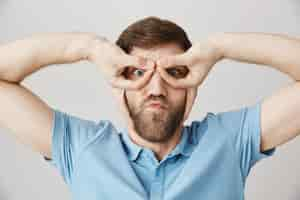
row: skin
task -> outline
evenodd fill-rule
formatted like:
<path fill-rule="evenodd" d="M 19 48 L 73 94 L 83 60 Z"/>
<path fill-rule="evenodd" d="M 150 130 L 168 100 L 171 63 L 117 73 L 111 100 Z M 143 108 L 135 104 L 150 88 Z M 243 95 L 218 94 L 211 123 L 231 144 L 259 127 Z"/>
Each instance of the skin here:
<path fill-rule="evenodd" d="M 131 131 L 130 134 L 132 141 L 142 146 L 153 150 L 158 160 L 161 160 L 163 156 L 172 150 L 180 140 L 182 127 L 183 126 L 182 121 L 185 109 L 186 99 L 186 89 L 178 89 L 173 87 L 162 78 L 158 70 L 156 68 L 150 79 L 144 87 L 137 90 L 130 90 L 126 92 L 127 103 L 131 118 L 133 120 L 136 131 Z M 182 54 L 184 52 L 177 44 L 165 44 L 167 45 L 162 45 L 149 49 L 145 49 L 134 47 L 130 54 L 135 56 L 144 58 L 155 62 L 165 56 Z M 153 108 L 148 106 L 150 101 L 159 101 L 165 108 L 161 109 Z M 144 75 L 138 75 L 136 70 L 130 72 L 130 79 L 140 79 Z"/>
<path fill-rule="evenodd" d="M 97 65 L 113 87 L 122 88 L 133 90 L 143 88 L 154 74 L 151 84 L 156 87 L 143 90 L 145 92 L 139 94 L 141 98 L 134 100 L 130 100 L 133 108 L 140 109 L 141 103 L 154 91 L 163 90 L 159 87 L 166 83 L 156 84 L 161 82 L 160 77 L 176 89 L 182 88 L 197 87 L 203 81 L 214 64 L 222 59 L 231 59 L 236 61 L 264 65 L 285 73 L 296 81 L 274 93 L 262 101 L 261 118 L 261 152 L 288 142 L 300 134 L 300 61 L 299 57 L 300 47 L 300 38 L 279 34 L 255 33 L 223 33 L 210 36 L 206 41 L 194 44 L 191 49 L 182 54 L 174 55 L 166 55 L 153 62 L 142 60 L 139 56 L 127 55 L 107 40 L 100 39 L 95 34 L 87 33 L 46 33 L 48 34 L 37 35 L 0 46 L 0 126 L 8 129 L 20 143 L 30 146 L 34 150 L 51 159 L 53 111 L 40 97 L 21 85 L 21 81 L 31 74 L 46 66 L 53 64 L 70 63 L 85 60 Z M 121 77 L 119 71 L 125 69 L 126 64 L 148 70 L 140 81 L 125 80 Z M 175 80 L 165 72 L 165 68 L 178 65 L 186 65 L 190 70 L 190 75 L 180 80 Z M 163 152 L 160 147 L 156 147 L 136 137 L 136 142 L 151 148 L 162 157 L 174 147 L 173 143 L 165 144 L 167 150 Z M 175 108 L 180 105 L 167 98 L 169 104 Z M 177 94 L 175 98 L 181 99 L 183 95 L 173 91 Z M 165 92 L 172 91 L 168 86 Z M 178 143 L 178 139 L 174 139 L 174 143 Z M 152 135 L 151 131 L 146 133 Z M 155 71 L 159 71 L 160 76 Z"/>
<path fill-rule="evenodd" d="M 260 150 L 263 152 L 288 142 L 296 137 L 300 134 L 300 127 L 299 123 L 300 115 L 300 61 L 299 57 L 300 49 L 300 42 L 299 38 L 280 34 L 256 33 L 251 33 L 221 33 L 210 36 L 205 42 L 194 44 L 192 48 L 187 52 L 181 55 L 165 57 L 159 60 L 158 69 L 180 64 L 189 66 L 193 71 L 195 75 L 179 81 L 176 81 L 161 70 L 161 75 L 171 84 L 177 87 L 182 87 L 182 85 L 191 86 L 200 84 L 215 63 L 222 59 L 230 59 L 236 61 L 261 65 L 272 68 L 287 75 L 292 78 L 295 82 L 274 92 L 271 96 L 263 98 L 261 109 L 260 123 L 261 129 L 261 139 Z"/>

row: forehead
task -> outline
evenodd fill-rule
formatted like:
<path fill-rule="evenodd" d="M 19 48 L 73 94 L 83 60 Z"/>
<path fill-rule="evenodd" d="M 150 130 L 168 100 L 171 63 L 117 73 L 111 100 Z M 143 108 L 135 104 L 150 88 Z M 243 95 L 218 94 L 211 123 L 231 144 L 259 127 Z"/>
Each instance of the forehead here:
<path fill-rule="evenodd" d="M 148 49 L 137 47 L 133 47 L 132 50 L 130 54 L 133 55 L 146 58 L 153 60 L 156 60 L 164 56 L 174 55 L 184 53 L 184 50 L 181 48 L 176 44 L 171 43 L 169 44 L 159 45 L 152 48 L 148 48 Z"/>

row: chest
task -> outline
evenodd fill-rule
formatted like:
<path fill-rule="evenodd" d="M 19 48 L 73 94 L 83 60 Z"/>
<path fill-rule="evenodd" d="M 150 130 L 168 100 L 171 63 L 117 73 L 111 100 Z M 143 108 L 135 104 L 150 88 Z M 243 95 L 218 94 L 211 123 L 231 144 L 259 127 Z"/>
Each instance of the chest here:
<path fill-rule="evenodd" d="M 149 164 L 146 160 L 138 164 L 130 162 L 120 142 L 116 141 L 115 143 L 98 144 L 100 148 L 91 147 L 82 153 L 74 169 L 71 188 L 74 199 L 88 199 L 92 200 L 105 199 L 130 199 L 134 200 L 151 199 L 178 200 L 187 199 L 191 200 L 202 199 L 208 199 L 212 200 L 221 198 L 225 200 L 242 199 L 243 187 L 239 170 L 239 166 L 233 156 L 231 151 L 222 146 L 211 146 L 210 149 L 198 147 L 194 150 L 190 157 L 171 160 L 158 168 L 148 168 Z"/>

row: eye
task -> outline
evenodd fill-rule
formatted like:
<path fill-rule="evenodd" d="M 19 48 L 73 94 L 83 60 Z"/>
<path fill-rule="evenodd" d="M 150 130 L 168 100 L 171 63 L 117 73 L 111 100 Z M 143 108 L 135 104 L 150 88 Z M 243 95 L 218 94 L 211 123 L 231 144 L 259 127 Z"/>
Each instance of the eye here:
<path fill-rule="evenodd" d="M 134 69 L 133 72 L 134 75 L 138 77 L 145 75 L 144 74 L 144 70 L 140 69 Z"/>
<path fill-rule="evenodd" d="M 123 74 L 123 75 L 126 79 L 135 80 L 143 76 L 145 72 L 145 70 L 139 68 L 133 67 L 126 67 L 122 74 Z"/>
<path fill-rule="evenodd" d="M 188 74 L 189 70 L 186 66 L 177 66 L 175 67 L 171 67 L 166 69 L 167 73 L 177 79 L 183 78 Z"/>

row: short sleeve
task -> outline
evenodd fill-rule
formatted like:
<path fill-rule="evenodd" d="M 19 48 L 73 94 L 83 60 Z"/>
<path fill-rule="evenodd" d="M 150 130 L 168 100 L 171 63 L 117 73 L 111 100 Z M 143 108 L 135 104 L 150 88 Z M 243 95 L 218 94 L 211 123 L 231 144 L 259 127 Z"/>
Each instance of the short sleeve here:
<path fill-rule="evenodd" d="M 52 159 L 43 158 L 52 165 L 56 167 L 64 179 L 65 182 L 70 182 L 71 176 L 77 156 L 82 150 L 84 146 L 97 137 L 104 131 L 100 131 L 108 124 L 109 120 L 102 120 L 97 123 L 93 121 L 81 118 L 64 112 L 54 108 L 52 108 L 54 115 L 53 125 L 52 132 Z"/>
<path fill-rule="evenodd" d="M 275 147 L 266 151 L 261 152 L 260 148 L 261 140 L 261 105 L 262 101 L 258 101 L 258 102 L 252 105 L 230 111 L 217 113 L 218 120 L 222 125 L 225 129 L 230 131 L 230 138 L 238 156 L 242 173 L 245 179 L 247 177 L 252 167 L 260 160 L 267 157 L 273 155 L 276 149 Z"/>

